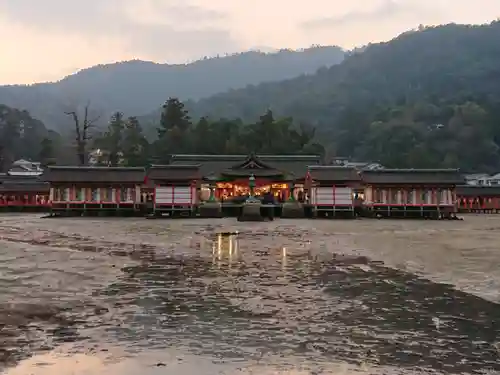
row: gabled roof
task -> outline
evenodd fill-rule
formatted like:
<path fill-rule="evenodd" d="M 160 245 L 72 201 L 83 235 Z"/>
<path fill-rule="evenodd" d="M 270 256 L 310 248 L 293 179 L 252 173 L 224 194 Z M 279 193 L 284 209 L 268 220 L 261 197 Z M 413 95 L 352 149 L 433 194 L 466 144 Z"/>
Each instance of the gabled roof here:
<path fill-rule="evenodd" d="M 173 165 L 152 165 L 147 172 L 148 179 L 155 180 L 181 181 L 194 180 L 201 179 L 201 174 L 200 170 L 199 165 L 186 165 L 177 164 Z"/>
<path fill-rule="evenodd" d="M 322 181 L 349 182 L 360 181 L 360 177 L 356 168 L 352 167 L 339 166 L 329 165 L 318 165 L 316 166 L 309 166 L 309 172 L 312 180 L 317 181 Z"/>
<path fill-rule="evenodd" d="M 242 162 L 236 164 L 231 167 L 220 172 L 222 174 L 227 176 L 244 177 L 248 177 L 252 175 L 256 177 L 265 177 L 282 176 L 288 173 L 285 171 L 279 170 L 263 162 L 257 155 L 251 154 Z"/>
<path fill-rule="evenodd" d="M 28 160 L 24 159 L 19 159 L 15 161 L 11 164 L 15 165 L 32 164 L 32 162 Z"/>
<path fill-rule="evenodd" d="M 243 169 L 274 169 L 268 165 L 262 161 L 263 160 L 254 154 L 249 154 L 243 162 L 233 165 L 230 169 L 234 170 Z"/>
<path fill-rule="evenodd" d="M 212 175 L 219 175 L 230 170 L 233 175 L 239 175 L 243 176 L 252 173 L 248 170 L 244 172 L 245 163 L 247 162 L 247 169 L 251 169 L 252 163 L 257 167 L 253 170 L 261 169 L 261 174 L 265 174 L 262 167 L 267 167 L 268 171 L 275 170 L 274 172 L 267 172 L 268 175 L 279 173 L 282 174 L 291 174 L 297 177 L 306 175 L 307 170 L 307 166 L 320 164 L 322 157 L 315 155 L 187 155 L 180 154 L 176 155 L 172 155 L 170 165 L 199 165 L 202 177 L 206 177 Z M 242 171 L 238 173 L 235 172 L 238 168 Z"/>
<path fill-rule="evenodd" d="M 82 183 L 86 182 L 91 183 L 129 183 L 142 184 L 145 177 L 145 169 L 141 167 L 85 167 L 63 166 L 49 166 L 45 171 L 41 178 L 44 181 L 56 183 Z"/>
<path fill-rule="evenodd" d="M 183 154 L 179 155 L 172 155 L 171 160 L 169 165 L 194 165 L 199 166 L 200 172 L 203 177 L 211 175 L 219 175 L 221 171 L 230 168 L 237 163 L 241 163 L 245 160 L 246 156 L 240 155 L 186 155 Z"/>
<path fill-rule="evenodd" d="M 365 170 L 361 171 L 361 177 L 362 181 L 368 184 L 430 184 L 457 185 L 464 184 L 465 180 L 458 169 L 380 169 L 378 170 Z"/>
<path fill-rule="evenodd" d="M 40 162 L 32 162 L 24 159 L 20 159 L 18 160 L 13 162 L 11 167 L 11 171 L 13 169 L 20 169 L 28 171 L 42 171 Z"/>
<path fill-rule="evenodd" d="M 259 158 L 265 163 L 269 165 L 278 170 L 283 171 L 294 176 L 296 178 L 303 178 L 306 174 L 309 166 L 317 165 L 321 165 L 321 157 L 317 155 L 259 155 Z"/>

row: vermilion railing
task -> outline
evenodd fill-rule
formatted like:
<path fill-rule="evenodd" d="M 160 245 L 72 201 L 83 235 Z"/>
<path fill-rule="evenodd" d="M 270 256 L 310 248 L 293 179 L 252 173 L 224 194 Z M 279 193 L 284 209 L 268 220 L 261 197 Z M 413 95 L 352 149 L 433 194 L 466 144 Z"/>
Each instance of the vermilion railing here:
<path fill-rule="evenodd" d="M 500 198 L 496 197 L 485 197 L 487 198 L 482 197 L 480 198 L 458 197 L 458 207 L 461 209 L 472 209 L 476 210 L 481 209 L 500 209 Z"/>

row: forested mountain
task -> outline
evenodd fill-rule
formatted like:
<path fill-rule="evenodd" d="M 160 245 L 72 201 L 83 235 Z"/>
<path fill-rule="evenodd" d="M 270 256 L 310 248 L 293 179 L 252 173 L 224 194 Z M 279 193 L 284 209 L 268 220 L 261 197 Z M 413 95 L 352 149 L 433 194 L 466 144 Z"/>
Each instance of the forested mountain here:
<path fill-rule="evenodd" d="M 459 167 L 465 171 L 500 172 L 500 42 L 500 21 L 481 26 L 451 25 L 425 28 L 405 33 L 387 43 L 374 44 L 348 53 L 340 64 L 322 68 L 315 73 L 277 82 L 264 83 L 230 91 L 197 101 L 178 100 L 189 88 L 202 87 L 223 87 L 220 81 L 256 79 L 252 76 L 236 77 L 236 69 L 229 61 L 248 61 L 248 54 L 198 62 L 184 67 L 176 67 L 181 73 L 171 80 L 178 85 L 156 90 L 156 102 L 145 94 L 144 87 L 155 87 L 153 75 L 140 81 L 140 75 L 124 74 L 106 84 L 108 75 L 104 73 L 93 81 L 89 78 L 82 80 L 92 87 L 92 110 L 103 101 L 113 113 L 105 131 L 95 127 L 93 114 L 87 117 L 87 106 L 71 112 L 56 105 L 63 90 L 53 96 L 43 87 L 63 87 L 73 79 L 98 72 L 144 64 L 139 62 L 107 67 L 93 68 L 54 84 L 12 88 L 7 90 L 30 90 L 39 105 L 38 109 L 60 114 L 72 137 L 58 147 L 52 154 L 73 155 L 81 164 L 90 149 L 99 148 L 106 150 L 102 164 L 142 165 L 151 162 L 164 162 L 169 153 L 241 153 L 254 151 L 264 153 L 324 153 L 323 145 L 328 156 L 341 156 L 364 161 L 377 161 L 388 167 L 424 168 Z M 9 127 L 4 122 L 0 155 L 9 155 L 22 150 L 7 138 L 13 126 L 18 129 L 20 115 L 28 116 L 26 112 L 10 110 L 16 116 L 9 116 Z M 139 108 L 138 102 L 149 109 L 165 101 L 164 106 L 149 117 L 139 117 L 143 112 L 113 107 L 119 100 L 128 101 Z M 25 153 L 35 154 L 38 149 L 44 159 L 51 153 L 40 151 L 52 143 L 43 138 L 37 148 L 23 145 Z M 69 163 L 69 156 L 57 159 L 58 163 Z M 276 59 L 278 55 L 262 56 L 266 59 Z M 106 122 L 110 115 L 103 114 L 102 121 Z M 187 72 L 206 72 L 190 76 Z M 329 51 L 319 48 L 314 53 Z"/>
<path fill-rule="evenodd" d="M 186 104 L 194 117 L 207 116 L 214 118 L 241 118 L 246 121 L 253 121 L 267 109 L 272 109 L 276 116 L 289 116 L 317 127 L 317 133 L 335 155 L 374 160 L 393 167 L 461 167 L 466 170 L 500 170 L 500 21 L 488 25 L 476 26 L 454 24 L 425 28 L 405 33 L 389 42 L 370 45 L 361 51 L 348 54 L 341 64 L 321 69 L 315 74 L 275 83 L 266 83 L 228 92 Z"/>
<path fill-rule="evenodd" d="M 0 105 L 0 173 L 9 168 L 13 161 L 22 158 L 33 160 L 47 161 L 54 156 L 53 144 L 58 141 L 58 135 L 46 129 L 42 122 L 31 117 L 28 112 L 11 108 L 4 105 Z"/>
<path fill-rule="evenodd" d="M 44 83 L 27 86 L 0 86 L 0 103 L 13 107 L 27 110 L 35 117 L 41 120 L 51 129 L 64 130 L 71 126 L 63 112 L 73 110 L 73 106 L 82 105 L 90 100 L 94 108 L 102 113 L 104 119 L 116 111 L 121 111 L 130 116 L 148 114 L 156 107 L 160 107 L 168 97 L 173 96 L 183 99 L 197 99 L 234 88 L 240 88 L 250 84 L 287 79 L 307 73 L 311 74 L 321 67 L 334 65 L 342 60 L 344 53 L 340 47 L 313 47 L 308 49 L 298 51 L 282 50 L 275 53 L 248 52 L 215 58 L 207 58 L 188 64 L 178 65 L 160 64 L 144 61 L 130 61 L 96 66 L 81 71 L 54 83 Z"/>

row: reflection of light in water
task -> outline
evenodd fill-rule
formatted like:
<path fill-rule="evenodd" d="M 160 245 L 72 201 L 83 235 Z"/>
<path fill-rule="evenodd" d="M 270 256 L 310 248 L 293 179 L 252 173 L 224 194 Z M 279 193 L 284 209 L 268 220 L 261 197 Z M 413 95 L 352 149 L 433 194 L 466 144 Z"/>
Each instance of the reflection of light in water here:
<path fill-rule="evenodd" d="M 216 248 L 215 244 L 212 244 L 212 263 L 215 264 L 216 260 Z"/>
<path fill-rule="evenodd" d="M 213 254 L 213 258 L 217 257 L 218 264 L 219 268 L 221 263 L 222 259 L 227 257 L 229 265 L 230 266 L 235 258 L 238 256 L 239 248 L 238 240 L 236 234 L 218 234 L 216 242 L 217 246 L 214 241 L 213 249 L 214 247 Z M 215 256 L 215 245 L 217 248 L 217 256 Z"/>
<path fill-rule="evenodd" d="M 287 270 L 288 266 L 287 261 L 287 249 L 286 247 L 282 247 L 281 252 L 281 271 L 282 269 L 284 279 L 287 280 Z"/>
<path fill-rule="evenodd" d="M 222 248 L 222 236 L 220 233 L 218 236 L 217 250 L 218 252 L 218 257 L 220 260 Z"/>
<path fill-rule="evenodd" d="M 233 241 L 231 237 L 229 240 L 229 250 L 228 248 L 229 256 L 229 267 L 231 268 L 233 257 Z"/>

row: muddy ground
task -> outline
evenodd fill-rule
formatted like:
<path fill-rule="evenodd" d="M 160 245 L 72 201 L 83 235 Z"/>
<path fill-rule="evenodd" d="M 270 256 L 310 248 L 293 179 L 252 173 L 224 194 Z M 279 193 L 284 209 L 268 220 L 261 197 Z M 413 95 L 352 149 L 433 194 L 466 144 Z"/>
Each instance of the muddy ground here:
<path fill-rule="evenodd" d="M 500 215 L 468 216 L 461 222 L 365 220 L 345 221 L 279 220 L 269 223 L 239 223 L 232 219 L 212 220 L 76 219 L 41 219 L 36 215 L 0 216 L 0 359 L 9 374 L 134 374 L 140 371 L 146 374 L 287 373 L 291 374 L 330 373 L 472 373 L 482 370 L 500 371 L 500 250 L 499 245 Z M 240 232 L 232 238 L 217 238 L 217 232 Z"/>

